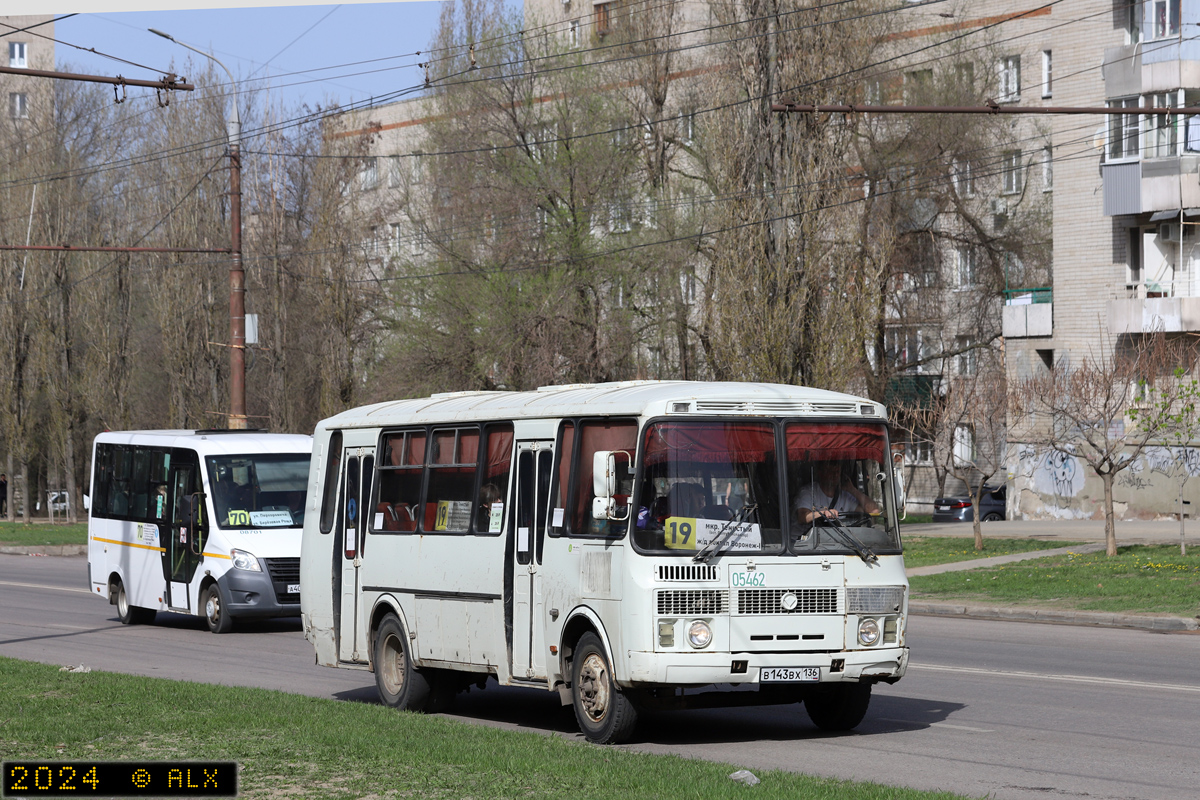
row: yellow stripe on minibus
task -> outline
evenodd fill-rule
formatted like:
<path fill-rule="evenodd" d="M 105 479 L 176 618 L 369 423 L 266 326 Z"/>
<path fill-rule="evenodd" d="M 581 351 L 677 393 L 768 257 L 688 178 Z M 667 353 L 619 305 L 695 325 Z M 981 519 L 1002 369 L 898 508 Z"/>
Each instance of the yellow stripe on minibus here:
<path fill-rule="evenodd" d="M 210 557 L 229 560 L 232 556 L 216 553 L 204 552 L 202 557 Z"/>
<path fill-rule="evenodd" d="M 164 552 L 165 548 L 121 541 L 97 537 L 91 537 L 96 541 L 120 545 L 133 548 L 144 549 L 160 552 Z"/>

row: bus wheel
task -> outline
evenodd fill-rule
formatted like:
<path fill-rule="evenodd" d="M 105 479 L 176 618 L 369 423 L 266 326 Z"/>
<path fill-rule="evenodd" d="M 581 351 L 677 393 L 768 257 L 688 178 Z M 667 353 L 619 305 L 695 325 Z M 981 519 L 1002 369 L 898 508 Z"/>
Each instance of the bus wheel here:
<path fill-rule="evenodd" d="M 637 723 L 637 708 L 614 684 L 611 670 L 601 641 L 594 633 L 588 632 L 582 636 L 574 649 L 572 661 L 572 689 L 574 710 L 581 731 L 588 740 L 596 744 L 619 743 L 625 741 L 632 735 Z"/>
<path fill-rule="evenodd" d="M 383 703 L 389 706 L 405 710 L 420 711 L 427 710 L 427 704 L 430 694 L 430 685 L 425 676 L 412 665 L 407 639 L 396 615 L 389 614 L 383 620 L 375 636 L 374 653 L 374 668 L 378 692 Z"/>
<path fill-rule="evenodd" d="M 233 627 L 233 619 L 223 608 L 219 587 L 215 583 L 211 583 L 204 593 L 202 602 L 205 619 L 211 633 L 220 634 L 230 632 Z"/>
<path fill-rule="evenodd" d="M 116 589 L 116 602 L 118 614 L 121 623 L 126 625 L 139 624 L 147 624 L 153 621 L 156 613 L 153 609 L 131 606 L 126 590 L 122 581 L 117 578 Z"/>
<path fill-rule="evenodd" d="M 834 732 L 847 731 L 856 727 L 864 718 L 869 705 L 871 693 L 871 683 L 835 683 L 814 687 L 813 691 L 805 696 L 804 705 L 808 715 L 813 723 L 822 730 Z"/>

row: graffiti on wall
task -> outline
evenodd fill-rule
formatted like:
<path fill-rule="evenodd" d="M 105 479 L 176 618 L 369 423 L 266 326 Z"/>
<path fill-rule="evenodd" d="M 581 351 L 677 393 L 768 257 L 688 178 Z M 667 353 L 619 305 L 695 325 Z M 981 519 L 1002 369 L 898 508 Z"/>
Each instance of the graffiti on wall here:
<path fill-rule="evenodd" d="M 1142 458 L 1149 470 L 1171 477 L 1200 477 L 1200 448 L 1188 447 L 1151 447 L 1144 451 Z"/>
<path fill-rule="evenodd" d="M 1021 471 L 1030 481 L 1035 492 L 1060 498 L 1073 498 L 1083 490 L 1086 475 L 1082 464 L 1076 456 L 1056 451 L 1040 451 L 1030 446 L 1021 446 L 1018 450 L 1018 459 Z"/>

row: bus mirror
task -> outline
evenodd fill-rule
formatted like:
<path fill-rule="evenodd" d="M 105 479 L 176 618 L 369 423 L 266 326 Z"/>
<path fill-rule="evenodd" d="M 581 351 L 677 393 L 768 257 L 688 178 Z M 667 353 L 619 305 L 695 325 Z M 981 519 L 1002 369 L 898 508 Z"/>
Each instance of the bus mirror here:
<path fill-rule="evenodd" d="M 90 496 L 86 494 L 83 497 L 83 505 L 84 509 L 90 511 Z"/>
<path fill-rule="evenodd" d="M 593 457 L 593 494 L 597 500 L 610 498 L 616 494 L 617 483 L 616 476 L 616 453 L 612 451 L 596 451 Z M 596 516 L 599 519 L 608 518 L 607 515 L 603 517 Z"/>
<path fill-rule="evenodd" d="M 592 505 L 592 515 L 594 519 L 599 520 L 611 519 L 615 517 L 616 505 L 615 499 L 610 497 L 594 497 Z"/>

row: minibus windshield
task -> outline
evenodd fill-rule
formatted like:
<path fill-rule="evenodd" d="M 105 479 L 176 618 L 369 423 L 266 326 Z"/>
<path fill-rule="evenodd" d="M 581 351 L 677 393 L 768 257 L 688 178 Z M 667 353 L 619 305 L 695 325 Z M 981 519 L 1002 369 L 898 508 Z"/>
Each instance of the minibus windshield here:
<path fill-rule="evenodd" d="M 646 429 L 641 450 L 642 466 L 635 506 L 633 540 L 640 551 L 707 558 L 723 553 L 793 554 L 846 553 L 871 556 L 901 552 L 894 519 L 886 434 L 882 425 L 847 422 L 702 421 L 651 423 Z"/>
<path fill-rule="evenodd" d="M 302 528 L 303 522 L 310 455 L 302 453 L 260 454 L 229 456 L 209 456 L 206 460 L 217 524 L 222 528 Z"/>

